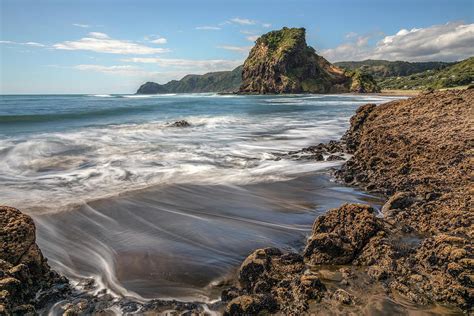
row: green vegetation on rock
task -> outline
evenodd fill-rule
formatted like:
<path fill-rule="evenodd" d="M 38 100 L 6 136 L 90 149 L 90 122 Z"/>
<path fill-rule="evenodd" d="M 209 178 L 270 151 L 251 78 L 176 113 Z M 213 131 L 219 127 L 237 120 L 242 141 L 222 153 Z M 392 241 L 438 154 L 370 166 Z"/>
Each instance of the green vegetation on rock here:
<path fill-rule="evenodd" d="M 334 66 L 322 57 L 316 54 L 314 49 L 306 44 L 304 28 L 284 28 L 266 33 L 257 40 L 243 66 L 242 77 L 242 83 L 239 90 L 240 93 L 326 93 L 349 92 L 351 78 L 345 75 L 344 71 Z"/>
<path fill-rule="evenodd" d="M 419 90 L 432 88 L 433 89 L 441 89 L 468 85 L 474 82 L 474 57 L 472 57 L 439 70 L 429 70 L 403 77 L 399 76 L 386 78 L 379 80 L 379 84 L 382 89 L 412 89 Z"/>
<path fill-rule="evenodd" d="M 350 87 L 350 92 L 365 93 L 376 93 L 381 91 L 381 90 L 377 83 L 371 74 L 364 72 L 360 70 L 355 70 L 357 71 L 347 73 L 352 79 Z"/>
<path fill-rule="evenodd" d="M 440 89 L 468 85 L 474 82 L 474 56 L 463 61 L 450 63 L 442 62 L 414 62 L 396 61 L 374 60 L 368 60 L 357 62 L 339 62 L 335 64 L 349 72 L 356 71 L 360 71 L 366 74 L 372 75 L 380 88 L 385 89 L 419 90 L 422 89 Z"/>
<path fill-rule="evenodd" d="M 212 72 L 201 75 L 187 75 L 180 80 L 174 80 L 162 85 L 152 82 L 148 82 L 144 84 L 138 89 L 137 94 L 151 94 L 174 93 L 187 93 L 210 92 L 230 92 L 237 91 L 240 85 L 241 81 L 242 66 L 240 66 L 231 71 Z"/>
<path fill-rule="evenodd" d="M 372 60 L 359 61 L 354 61 L 336 62 L 335 65 L 346 70 L 351 71 L 360 70 L 371 75 L 376 79 L 397 76 L 406 76 L 421 72 L 428 70 L 440 70 L 455 63 L 439 62 L 416 62 L 398 61 L 376 60 Z"/>

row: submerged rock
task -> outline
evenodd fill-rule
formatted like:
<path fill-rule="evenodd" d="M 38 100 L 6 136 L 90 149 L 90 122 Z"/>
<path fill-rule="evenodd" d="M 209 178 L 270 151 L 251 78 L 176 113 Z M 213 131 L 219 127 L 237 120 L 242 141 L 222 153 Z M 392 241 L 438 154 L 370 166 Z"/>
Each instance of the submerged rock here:
<path fill-rule="evenodd" d="M 191 127 L 191 125 L 188 121 L 184 120 L 180 120 L 178 121 L 177 121 L 173 123 L 168 125 L 170 127 Z"/>

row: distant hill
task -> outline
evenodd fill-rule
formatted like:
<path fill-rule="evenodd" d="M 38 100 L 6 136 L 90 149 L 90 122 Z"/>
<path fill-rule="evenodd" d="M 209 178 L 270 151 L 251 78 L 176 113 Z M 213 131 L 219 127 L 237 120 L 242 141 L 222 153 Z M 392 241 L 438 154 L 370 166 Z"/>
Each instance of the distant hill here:
<path fill-rule="evenodd" d="M 414 62 L 398 61 L 376 60 L 368 60 L 360 61 L 346 61 L 333 63 L 339 67 L 351 71 L 360 70 L 367 74 L 371 74 L 375 79 L 398 76 L 406 76 L 430 70 L 440 70 L 456 63 L 438 62 Z"/>
<path fill-rule="evenodd" d="M 148 82 L 144 84 L 137 90 L 137 94 L 151 94 L 174 93 L 188 93 L 211 92 L 230 92 L 237 91 L 241 83 L 242 66 L 240 66 L 231 71 L 212 72 L 201 75 L 187 75 L 180 80 L 173 80 L 163 85 L 152 82 Z"/>
<path fill-rule="evenodd" d="M 400 76 L 384 78 L 380 78 L 378 81 L 379 86 L 383 89 L 425 89 L 429 88 L 438 89 L 468 85 L 474 83 L 474 56 L 467 59 L 438 70 L 434 69 L 424 71 L 406 76 Z"/>

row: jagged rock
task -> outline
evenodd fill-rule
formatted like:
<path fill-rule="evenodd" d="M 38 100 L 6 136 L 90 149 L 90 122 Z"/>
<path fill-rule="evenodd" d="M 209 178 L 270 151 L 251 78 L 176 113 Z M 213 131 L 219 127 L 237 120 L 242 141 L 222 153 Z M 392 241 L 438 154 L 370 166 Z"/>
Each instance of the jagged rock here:
<path fill-rule="evenodd" d="M 351 305 L 355 304 L 355 300 L 353 296 L 353 295 L 342 289 L 338 289 L 331 295 L 331 299 L 334 301 L 335 301 L 340 304 Z"/>
<path fill-rule="evenodd" d="M 168 125 L 170 127 L 191 127 L 191 124 L 185 120 L 181 120 L 177 121 L 173 123 Z"/>
<path fill-rule="evenodd" d="M 392 229 L 383 236 L 380 232 L 367 243 L 355 259 L 354 264 L 369 265 L 368 273 L 374 280 L 382 280 L 388 288 L 396 291 L 417 304 L 425 304 L 436 301 L 454 305 L 468 312 L 472 310 L 474 293 L 472 292 L 474 220 L 471 191 L 472 153 L 471 113 L 474 102 L 474 91 L 469 90 L 453 91 L 433 91 L 405 100 L 400 100 L 377 106 L 371 104 L 361 107 L 351 121 L 351 127 L 345 135 L 346 146 L 353 156 L 336 174 L 340 179 L 383 193 L 389 197 L 381 211 L 387 216 L 385 221 Z M 419 241 L 415 244 L 408 242 L 413 232 L 417 233 Z"/>
<path fill-rule="evenodd" d="M 304 257 L 312 264 L 346 264 L 351 262 L 359 252 L 367 243 L 381 228 L 381 224 L 375 215 L 375 210 L 369 206 L 357 204 L 345 204 L 339 208 L 330 210 L 326 214 L 319 217 L 314 223 L 313 228 L 313 232 L 307 243 L 304 253 Z"/>
<path fill-rule="evenodd" d="M 272 313 L 276 311 L 278 307 L 276 300 L 270 295 L 258 294 L 254 294 L 252 295 L 243 295 L 236 298 L 231 301 L 227 306 L 226 310 L 225 315 L 256 315 L 262 313 Z"/>
<path fill-rule="evenodd" d="M 322 284 L 317 275 L 309 273 L 305 273 L 305 264 L 302 256 L 295 253 L 282 253 L 278 248 L 267 248 L 256 250 L 248 256 L 241 266 L 239 272 L 239 283 L 240 289 L 232 289 L 226 290 L 221 294 L 225 299 L 233 298 L 231 302 L 227 304 L 227 312 L 238 311 L 242 312 L 247 309 L 241 307 L 242 304 L 252 305 L 252 311 L 256 305 L 261 304 L 260 298 L 265 297 L 271 297 L 276 303 L 280 311 L 287 313 L 299 313 L 304 311 L 308 308 L 307 301 L 310 299 L 320 299 L 326 290 L 325 286 Z M 262 302 L 266 304 L 267 300 Z"/>
<path fill-rule="evenodd" d="M 15 208 L 4 206 L 0 206 L 0 291 L 1 295 L 0 302 L 0 310 L 3 310 L 5 314 L 18 314 L 35 313 L 35 307 L 41 307 L 48 303 L 52 298 L 58 299 L 65 296 L 70 290 L 67 279 L 59 276 L 56 272 L 52 271 L 46 261 L 36 243 L 35 226 L 32 219 Z"/>
<path fill-rule="evenodd" d="M 369 74 L 359 70 L 349 73 L 345 73 L 351 77 L 351 81 L 350 90 L 351 92 L 364 93 L 377 93 L 381 91 L 380 87 L 377 84 L 373 76 Z"/>
<path fill-rule="evenodd" d="M 329 156 L 325 159 L 328 161 L 340 161 L 344 160 L 344 157 L 340 155 L 335 155 L 333 154 Z"/>
<path fill-rule="evenodd" d="M 304 28 L 285 28 L 267 33 L 261 36 L 256 42 L 244 64 L 242 74 L 242 82 L 239 93 L 314 93 L 349 92 L 350 78 L 346 76 L 342 70 L 334 66 L 322 57 L 316 54 L 314 49 L 306 44 Z"/>
<path fill-rule="evenodd" d="M 410 206 L 415 202 L 414 195 L 408 192 L 397 192 L 387 200 L 387 202 L 383 205 L 382 210 L 381 210 L 383 214 L 388 215 L 394 211 L 395 210 L 401 210 L 405 209 Z"/>

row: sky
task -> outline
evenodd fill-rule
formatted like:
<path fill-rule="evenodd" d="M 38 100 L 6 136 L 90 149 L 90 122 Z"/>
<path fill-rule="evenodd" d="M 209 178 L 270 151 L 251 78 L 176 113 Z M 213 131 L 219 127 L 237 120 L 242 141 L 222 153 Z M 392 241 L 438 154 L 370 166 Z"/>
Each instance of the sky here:
<path fill-rule="evenodd" d="M 141 83 L 148 81 L 164 83 L 191 73 L 200 74 L 212 71 L 230 70 L 243 63 L 258 36 L 283 27 L 305 27 L 307 43 L 329 61 L 376 59 L 416 61 L 456 61 L 474 55 L 474 0 L 423 0 L 359 1 L 354 0 L 310 1 L 259 1 L 214 1 L 76 0 L 0 0 L 0 94 L 61 94 L 84 93 L 89 94 L 134 93 Z"/>

